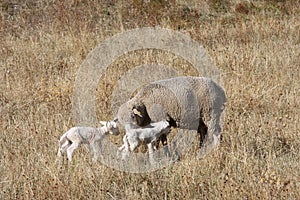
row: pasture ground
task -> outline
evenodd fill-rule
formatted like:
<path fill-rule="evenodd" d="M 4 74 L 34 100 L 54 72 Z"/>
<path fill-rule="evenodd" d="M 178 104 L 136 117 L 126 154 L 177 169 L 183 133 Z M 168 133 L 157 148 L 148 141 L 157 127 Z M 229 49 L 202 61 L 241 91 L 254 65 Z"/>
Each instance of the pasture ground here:
<path fill-rule="evenodd" d="M 66 2 L 42 0 L 38 1 L 9 1 L 5 0 L 0 3 L 0 127 L 0 199 L 296 199 L 300 199 L 300 125 L 299 121 L 300 101 L 300 5 L 299 1 L 287 0 L 230 1 L 226 0 L 196 1 L 173 0 L 169 1 L 152 0 L 144 4 L 142 0 L 122 1 L 89 1 L 75 0 Z M 74 165 L 58 167 L 55 161 L 57 150 L 57 142 L 60 136 L 71 127 L 75 125 L 71 113 L 74 82 L 77 71 L 89 52 L 104 40 L 123 31 L 144 26 L 158 26 L 173 29 L 188 34 L 203 45 L 222 74 L 228 99 L 223 135 L 223 141 L 219 149 L 202 160 L 195 159 L 195 155 L 185 156 L 181 161 L 155 172 L 140 174 L 130 174 L 112 169 L 99 163 L 92 163 L 90 154 L 82 147 L 74 153 Z M 158 50 L 144 50 L 130 53 L 116 60 L 99 86 L 97 106 L 108 111 L 110 107 L 110 93 L 103 90 L 113 88 L 116 80 L 113 76 L 122 73 L 132 66 L 155 62 L 178 67 L 184 75 L 193 73 L 185 70 L 189 64 L 182 59 Z M 99 113 L 103 121 L 112 117 L 110 112 Z"/>

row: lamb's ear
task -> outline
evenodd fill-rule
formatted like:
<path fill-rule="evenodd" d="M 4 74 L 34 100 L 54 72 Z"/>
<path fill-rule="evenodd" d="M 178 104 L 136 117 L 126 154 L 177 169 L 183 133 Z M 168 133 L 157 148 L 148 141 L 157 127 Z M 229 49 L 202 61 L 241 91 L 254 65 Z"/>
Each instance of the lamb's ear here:
<path fill-rule="evenodd" d="M 143 117 L 141 112 L 139 111 L 135 108 L 132 109 L 132 110 L 134 114 L 138 115 L 139 117 Z"/>
<path fill-rule="evenodd" d="M 100 124 L 104 126 L 106 126 L 107 122 L 105 121 L 100 121 Z"/>

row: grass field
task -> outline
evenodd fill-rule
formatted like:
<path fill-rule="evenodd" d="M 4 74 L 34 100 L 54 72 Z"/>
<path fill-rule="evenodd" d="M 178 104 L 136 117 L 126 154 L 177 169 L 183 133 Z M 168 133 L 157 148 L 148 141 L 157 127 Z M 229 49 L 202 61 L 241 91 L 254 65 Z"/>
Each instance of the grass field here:
<path fill-rule="evenodd" d="M 15 1 L 2 0 L 0 4 L 0 127 L 0 199 L 296 199 L 300 199 L 300 122 L 299 118 L 300 102 L 300 2 L 291 0 L 242 1 L 216 0 L 207 1 L 161 0 L 150 0 L 147 4 L 141 0 L 124 1 L 91 1 L 75 0 L 66 2 L 41 0 Z M 58 167 L 55 162 L 58 138 L 66 131 L 75 124 L 72 118 L 72 95 L 76 73 L 90 51 L 103 41 L 116 34 L 134 28 L 156 26 L 173 29 L 187 34 L 203 45 L 222 74 L 228 100 L 223 133 L 223 141 L 219 149 L 200 161 L 194 155 L 186 156 L 178 162 L 163 169 L 150 173 L 132 174 L 118 171 L 91 160 L 91 155 L 83 147 L 74 153 L 74 165 Z M 161 63 L 174 67 L 189 65 L 186 61 L 164 52 L 148 50 L 129 53 L 121 57 L 110 66 L 108 73 L 118 75 L 133 66 L 154 62 Z M 106 88 L 113 88 L 116 80 L 107 75 L 105 81 L 99 83 L 99 92 Z M 98 99 L 98 107 L 109 108 L 110 96 L 104 92 Z M 98 112 L 102 120 L 112 119 L 110 112 Z M 182 68 L 181 74 L 189 74 Z"/>

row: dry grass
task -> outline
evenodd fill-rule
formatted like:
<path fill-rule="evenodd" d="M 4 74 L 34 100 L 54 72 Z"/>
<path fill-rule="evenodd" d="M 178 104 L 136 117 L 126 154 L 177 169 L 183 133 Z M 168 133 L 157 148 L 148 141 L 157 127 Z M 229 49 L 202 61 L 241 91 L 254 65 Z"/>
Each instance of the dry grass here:
<path fill-rule="evenodd" d="M 300 8 L 300 1 L 256 1 L 252 3 L 222 0 L 206 1 L 168 1 L 154 0 L 147 4 L 140 0 L 134 0 L 129 2 L 89 1 L 74 0 L 67 4 L 56 1 L 16 1 L 12 2 L 3 0 L 0 5 L 0 98 L 1 132 L 0 143 L 1 147 L 0 162 L 0 199 L 196 199 L 300 199 L 299 135 L 300 73 Z M 73 166 L 60 168 L 54 163 L 59 135 L 74 125 L 71 114 L 71 97 L 76 72 L 88 53 L 102 41 L 117 33 L 133 28 L 156 25 L 174 29 L 186 33 L 203 44 L 223 74 L 228 101 L 223 141 L 219 150 L 203 160 L 196 160 L 194 155 L 186 157 L 179 162 L 164 169 L 152 173 L 140 174 L 129 174 L 114 170 L 99 163 L 95 164 L 91 162 L 91 155 L 82 149 L 76 152 L 74 156 L 75 162 Z M 132 53 L 117 60 L 110 69 L 113 75 L 117 66 L 120 73 L 131 65 L 139 65 L 146 61 L 156 61 L 175 66 L 188 64 L 179 59 L 173 62 L 172 56 L 153 51 Z M 98 87 L 112 87 L 116 80 L 107 79 Z M 98 100 L 100 107 L 109 104 L 109 96 Z M 108 119 L 112 117 L 107 113 L 99 113 L 102 119 Z"/>

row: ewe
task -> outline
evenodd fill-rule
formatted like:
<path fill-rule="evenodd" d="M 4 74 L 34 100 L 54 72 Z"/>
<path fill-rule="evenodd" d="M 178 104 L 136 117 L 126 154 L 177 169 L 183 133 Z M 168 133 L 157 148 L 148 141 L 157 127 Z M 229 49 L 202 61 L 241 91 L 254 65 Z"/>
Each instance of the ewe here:
<path fill-rule="evenodd" d="M 141 88 L 135 96 L 124 104 L 120 106 L 117 115 L 118 120 L 124 127 L 128 124 L 134 123 L 141 127 L 147 126 L 152 122 L 156 122 L 169 120 L 172 127 L 177 127 L 182 129 L 197 130 L 200 136 L 200 142 L 201 148 L 199 154 L 198 152 L 199 157 L 202 157 L 220 144 L 221 130 L 220 122 L 222 111 L 225 109 L 226 97 L 225 93 L 222 87 L 209 78 L 201 77 L 197 77 L 183 76 L 153 82 Z"/>
<path fill-rule="evenodd" d="M 75 150 L 82 144 L 89 144 L 91 148 L 94 153 L 94 157 L 93 160 L 96 161 L 98 157 L 97 156 L 99 145 L 101 145 L 101 141 L 107 133 L 114 135 L 118 135 L 119 134 L 119 130 L 118 130 L 116 120 L 111 121 L 107 122 L 103 121 L 99 121 L 103 126 L 99 128 L 89 127 L 74 127 L 67 131 L 66 133 L 62 135 L 59 141 L 58 158 L 62 157 L 62 155 L 66 152 L 67 152 L 67 156 L 70 163 L 72 160 L 72 155 L 74 151 Z"/>

